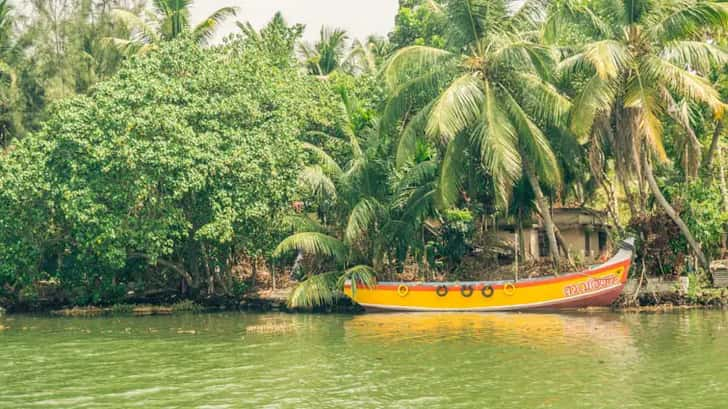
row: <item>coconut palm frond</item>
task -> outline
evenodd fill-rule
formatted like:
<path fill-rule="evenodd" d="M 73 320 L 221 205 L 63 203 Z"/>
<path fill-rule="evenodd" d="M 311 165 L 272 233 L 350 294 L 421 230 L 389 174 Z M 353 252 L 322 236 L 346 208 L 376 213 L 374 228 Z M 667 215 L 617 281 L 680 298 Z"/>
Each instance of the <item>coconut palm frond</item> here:
<path fill-rule="evenodd" d="M 629 64 L 631 57 L 629 52 L 624 44 L 614 40 L 604 40 L 586 44 L 583 56 L 585 60 L 589 62 L 603 80 L 615 78 Z"/>
<path fill-rule="evenodd" d="M 377 57 L 374 51 L 371 43 L 364 43 L 358 39 L 353 42 L 351 50 L 345 59 L 343 65 L 349 67 L 349 71 L 356 72 L 361 72 L 376 73 L 377 69 Z"/>
<path fill-rule="evenodd" d="M 363 158 L 364 154 L 360 144 L 359 139 L 354 130 L 353 124 L 348 120 L 351 119 L 347 117 L 347 122 L 341 126 L 343 133 L 347 136 L 352 153 L 353 159 L 359 159 Z"/>
<path fill-rule="evenodd" d="M 224 7 L 215 11 L 201 22 L 195 26 L 192 32 L 194 37 L 199 41 L 207 41 L 212 38 L 219 26 L 223 22 L 228 18 L 236 16 L 239 10 L 237 7 Z"/>
<path fill-rule="evenodd" d="M 368 162 L 365 156 L 353 158 L 349 163 L 348 168 L 345 172 L 342 178 L 342 182 L 347 184 L 347 185 L 351 186 L 356 179 L 361 176 L 367 167 Z"/>
<path fill-rule="evenodd" d="M 427 135 L 434 139 L 440 138 L 445 141 L 450 140 L 469 126 L 479 117 L 483 101 L 483 94 L 482 83 L 474 73 L 466 73 L 451 83 L 447 89 L 443 91 L 431 109 L 426 128 Z"/>
<path fill-rule="evenodd" d="M 491 174 L 495 180 L 502 198 L 507 197 L 507 189 L 514 184 L 521 174 L 521 161 L 517 146 L 518 141 L 517 133 L 508 117 L 499 106 L 495 91 L 487 80 L 484 84 L 485 96 L 484 106 L 479 124 L 473 134 L 476 144 L 480 149 L 481 159 L 484 166 Z"/>
<path fill-rule="evenodd" d="M 312 156 L 321 167 L 325 174 L 329 175 L 335 178 L 341 178 L 343 171 L 337 162 L 323 149 L 317 146 L 307 142 L 303 142 L 302 145 L 304 150 L 310 153 Z"/>
<path fill-rule="evenodd" d="M 338 272 L 329 272 L 321 274 L 312 275 L 298 285 L 292 292 L 287 301 L 289 308 L 298 308 L 309 309 L 322 306 L 332 305 L 340 292 L 338 285 Z"/>
<path fill-rule="evenodd" d="M 389 89 L 394 90 L 399 88 L 400 84 L 411 81 L 412 76 L 418 76 L 431 71 L 433 67 L 443 64 L 450 59 L 454 58 L 454 54 L 442 49 L 432 47 L 415 45 L 403 48 L 394 53 L 385 64 L 382 70 L 382 75 L 385 82 Z"/>
<path fill-rule="evenodd" d="M 409 191 L 405 200 L 402 201 L 402 219 L 410 221 L 413 220 L 418 221 L 423 220 L 434 213 L 435 208 L 437 205 L 437 191 L 434 183 L 427 183 Z M 401 229 L 404 226 L 394 226 Z"/>
<path fill-rule="evenodd" d="M 398 192 L 397 196 L 413 187 L 424 185 L 432 181 L 437 177 L 439 166 L 438 161 L 434 159 L 430 159 L 413 165 L 413 166 L 406 170 L 406 172 L 396 185 L 396 192 Z"/>
<path fill-rule="evenodd" d="M 690 37 L 707 31 L 713 28 L 725 28 L 728 24 L 728 4 L 724 2 L 712 1 L 700 1 L 696 2 L 680 2 L 673 7 L 673 12 L 655 21 L 650 21 L 648 25 L 651 35 L 662 40 L 670 40 Z"/>
<path fill-rule="evenodd" d="M 700 41 L 684 41 L 672 41 L 667 43 L 663 49 L 661 55 L 662 58 L 679 67 L 689 67 L 707 74 L 712 67 L 723 65 L 728 63 L 728 53 L 722 48 L 715 45 Z"/>
<path fill-rule="evenodd" d="M 299 176 L 299 183 L 311 189 L 314 194 L 319 197 L 335 200 L 337 196 L 337 190 L 334 183 L 319 164 L 305 167 Z"/>
<path fill-rule="evenodd" d="M 525 0 L 517 8 L 512 15 L 509 22 L 511 26 L 517 31 L 532 30 L 538 29 L 546 17 L 547 8 L 551 2 L 551 0 Z"/>
<path fill-rule="evenodd" d="M 662 124 L 658 117 L 661 111 L 659 100 L 659 96 L 654 88 L 648 86 L 638 71 L 635 77 L 627 85 L 624 100 L 625 107 L 637 109 L 639 113 L 637 123 L 641 133 L 654 149 L 661 161 L 667 161 L 667 156 L 664 148 L 662 134 Z"/>
<path fill-rule="evenodd" d="M 557 88 L 536 75 L 527 73 L 521 73 L 517 77 L 526 84 L 532 102 L 530 111 L 540 119 L 548 123 L 557 125 L 562 124 L 567 117 L 572 105 L 570 100 L 556 89 Z"/>
<path fill-rule="evenodd" d="M 710 82 L 704 78 L 694 73 L 679 67 L 665 60 L 655 57 L 648 57 L 644 59 L 643 68 L 645 75 L 649 76 L 649 80 L 666 84 L 669 88 L 677 93 L 693 100 L 705 103 L 718 115 L 724 111 L 725 106 L 721 100 L 720 95 Z"/>
<path fill-rule="evenodd" d="M 593 73 L 595 72 L 594 68 L 588 60 L 587 60 L 584 52 L 579 52 L 561 60 L 556 66 L 556 73 L 567 79 L 576 74 L 587 73 Z"/>
<path fill-rule="evenodd" d="M 463 176 L 466 170 L 467 163 L 464 159 L 468 146 L 469 141 L 464 134 L 460 134 L 449 143 L 443 158 L 437 186 L 437 205 L 441 208 L 448 208 L 454 206 L 460 197 L 460 193 L 462 185 Z"/>
<path fill-rule="evenodd" d="M 449 0 L 445 9 L 449 26 L 452 31 L 450 35 L 457 46 L 465 48 L 476 46 L 484 38 L 487 33 L 497 31 L 505 26 L 509 20 L 509 12 L 505 1 L 474 0 Z"/>
<path fill-rule="evenodd" d="M 348 251 L 346 246 L 343 242 L 336 238 L 322 233 L 314 232 L 302 232 L 290 236 L 283 240 L 276 248 L 273 253 L 273 257 L 278 257 L 292 250 L 297 250 L 311 255 L 331 257 L 339 262 L 343 262 L 346 258 Z"/>
<path fill-rule="evenodd" d="M 554 43 L 565 26 L 572 25 L 577 25 L 585 28 L 586 32 L 591 32 L 603 38 L 607 38 L 611 37 L 613 31 L 609 23 L 586 4 L 582 2 L 571 0 L 566 0 L 555 2 L 551 5 L 552 9 L 548 15 L 543 26 L 544 36 L 547 42 Z M 606 13 L 615 16 L 618 12 Z M 611 6 L 610 2 L 606 2 L 606 7 Z"/>
<path fill-rule="evenodd" d="M 380 131 L 386 133 L 396 127 L 397 123 L 401 121 L 403 117 L 416 107 L 421 100 L 430 100 L 437 97 L 440 85 L 449 75 L 446 70 L 436 67 L 434 70 L 409 80 L 393 91 L 385 106 L 380 119 Z"/>
<path fill-rule="evenodd" d="M 352 294 L 355 298 L 358 286 L 361 285 L 367 288 L 371 288 L 375 287 L 377 283 L 376 272 L 370 266 L 364 265 L 358 265 L 345 270 L 344 273 L 339 278 L 337 282 L 337 288 L 342 288 L 347 281 L 351 282 Z"/>
<path fill-rule="evenodd" d="M 143 17 L 129 10 L 123 9 L 112 9 L 111 13 L 111 17 L 126 27 L 131 33 L 131 38 L 125 39 L 108 37 L 102 39 L 103 46 L 109 46 L 128 56 L 136 54 L 144 54 L 155 48 L 161 38 L 157 28 L 158 17 L 150 13 Z"/>
<path fill-rule="evenodd" d="M 386 214 L 386 210 L 380 202 L 373 198 L 362 198 L 354 207 L 350 213 L 345 233 L 345 238 L 348 243 L 355 243 L 365 236 L 371 227 Z"/>
<path fill-rule="evenodd" d="M 110 47 L 127 56 L 136 55 L 143 55 L 157 48 L 157 44 L 153 43 L 142 42 L 138 40 L 129 40 L 117 38 L 107 37 L 101 40 L 101 45 Z"/>
<path fill-rule="evenodd" d="M 603 80 L 600 76 L 596 74 L 588 80 L 579 94 L 573 99 L 569 122 L 569 128 L 579 139 L 585 140 L 591 131 L 593 124 L 598 112 L 610 109 L 615 97 L 615 90 L 611 82 L 607 80 Z"/>
<path fill-rule="evenodd" d="M 412 158 L 415 154 L 417 142 L 421 137 L 425 135 L 425 129 L 434 100 L 412 117 L 412 118 L 407 124 L 402 132 L 397 146 L 396 157 L 396 165 L 399 169 Z"/>
<path fill-rule="evenodd" d="M 504 104 L 519 135 L 519 144 L 527 156 L 529 161 L 535 164 L 536 170 L 539 178 L 544 180 L 553 185 L 558 185 L 561 178 L 559 168 L 556 157 L 546 137 L 537 125 L 532 121 L 510 93 L 504 91 L 502 97 Z"/>
<path fill-rule="evenodd" d="M 550 47 L 517 38 L 513 40 L 512 36 L 499 36 L 505 39 L 503 44 L 494 52 L 491 58 L 494 64 L 510 67 L 518 67 L 524 72 L 534 72 L 545 78 L 549 76 L 557 56 L 554 50 Z"/>
<path fill-rule="evenodd" d="M 296 233 L 308 232 L 325 233 L 326 231 L 325 227 L 323 226 L 317 221 L 305 215 L 288 215 L 283 218 L 282 223 Z"/>

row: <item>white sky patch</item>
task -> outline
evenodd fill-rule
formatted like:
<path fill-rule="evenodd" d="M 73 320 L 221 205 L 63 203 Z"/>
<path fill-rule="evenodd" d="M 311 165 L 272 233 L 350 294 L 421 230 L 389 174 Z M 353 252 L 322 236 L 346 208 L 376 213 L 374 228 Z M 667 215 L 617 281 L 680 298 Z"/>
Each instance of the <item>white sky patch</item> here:
<path fill-rule="evenodd" d="M 197 23 L 217 9 L 224 6 L 239 6 L 239 13 L 237 17 L 229 20 L 218 30 L 217 40 L 232 32 L 237 32 L 235 21 L 249 21 L 254 27 L 259 28 L 265 25 L 277 11 L 281 11 L 289 24 L 300 23 L 306 25 L 304 39 L 308 41 L 317 40 L 321 26 L 326 26 L 342 28 L 349 32 L 349 37 L 363 39 L 372 34 L 385 35 L 393 29 L 398 5 L 398 0 L 198 0 L 193 4 L 192 13 L 192 20 L 193 24 Z"/>

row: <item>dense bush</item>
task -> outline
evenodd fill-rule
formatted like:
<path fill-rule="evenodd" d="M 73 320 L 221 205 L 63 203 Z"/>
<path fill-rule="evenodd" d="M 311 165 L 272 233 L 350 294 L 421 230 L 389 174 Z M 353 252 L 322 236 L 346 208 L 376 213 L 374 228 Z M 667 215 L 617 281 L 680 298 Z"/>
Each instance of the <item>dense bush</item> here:
<path fill-rule="evenodd" d="M 41 130 L 16 143 L 0 162 L 0 287 L 21 285 L 42 279 L 58 278 L 64 287 L 118 290 L 118 282 L 176 283 L 181 275 L 192 289 L 214 276 L 225 287 L 234 285 L 228 273 L 238 256 L 266 254 L 282 236 L 277 219 L 288 210 L 303 157 L 298 138 L 306 129 L 330 127 L 332 99 L 326 85 L 305 78 L 291 64 L 287 67 L 273 61 L 268 55 L 238 40 L 219 47 L 203 49 L 190 40 L 171 42 L 145 57 L 136 59 L 109 81 L 100 85 L 90 97 L 77 97 L 58 104 Z"/>

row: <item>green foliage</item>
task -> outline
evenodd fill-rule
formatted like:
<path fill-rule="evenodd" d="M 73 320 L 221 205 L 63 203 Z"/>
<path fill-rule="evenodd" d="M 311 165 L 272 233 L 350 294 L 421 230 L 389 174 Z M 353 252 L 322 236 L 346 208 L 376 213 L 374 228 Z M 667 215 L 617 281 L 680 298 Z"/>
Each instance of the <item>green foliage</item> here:
<path fill-rule="evenodd" d="M 464 256 L 470 251 L 470 247 L 474 230 L 473 217 L 472 213 L 466 209 L 449 209 L 443 212 L 443 225 L 440 230 L 441 234 L 438 241 L 433 244 L 433 250 L 432 257 L 441 257 L 446 264 L 446 269 L 449 270 L 458 265 Z"/>
<path fill-rule="evenodd" d="M 338 278 L 336 272 L 329 272 L 311 276 L 300 283 L 293 291 L 289 297 L 288 304 L 290 308 L 298 308 L 309 309 L 319 306 L 326 306 L 334 304 L 338 290 L 337 286 Z"/>
<path fill-rule="evenodd" d="M 699 242 L 703 244 L 703 249 L 709 257 L 715 257 L 720 255 L 720 245 L 722 237 L 728 224 L 728 213 L 723 204 L 724 199 L 720 190 L 716 184 L 708 184 L 699 180 L 684 185 L 678 184 L 667 185 L 664 189 L 671 202 L 682 210 L 681 215 Z"/>
<path fill-rule="evenodd" d="M 337 28 L 321 27 L 319 40 L 313 44 L 303 43 L 299 43 L 299 53 L 303 60 L 305 66 L 310 74 L 321 76 L 326 76 L 332 73 L 341 67 L 344 61 L 346 51 L 348 36 L 345 30 Z"/>
<path fill-rule="evenodd" d="M 300 40 L 305 28 L 301 23 L 289 26 L 279 11 L 268 24 L 259 31 L 255 30 L 249 22 L 245 23 L 237 23 L 238 27 L 246 38 L 250 45 L 269 55 L 276 63 L 280 67 L 290 66 L 295 63 L 293 57 L 296 43 Z"/>
<path fill-rule="evenodd" d="M 614 1 L 401 0 L 393 33 L 351 41 L 344 30 L 323 28 L 317 43 L 300 43 L 303 25 L 289 25 L 278 12 L 260 31 L 238 22 L 241 33 L 227 37 L 221 45 L 207 47 L 218 25 L 237 11 L 224 6 L 194 27 L 190 19 L 191 1 L 151 0 L 145 9 L 141 3 L 93 0 L 62 2 L 34 1 L 19 11 L 0 0 L 0 290 L 38 301 L 38 280 L 53 279 L 77 304 L 121 302 L 131 281 L 135 290 L 178 288 L 194 296 L 203 286 L 241 298 L 249 286 L 232 272 L 242 258 L 296 257 L 295 271 L 306 278 L 291 296 L 291 306 L 308 308 L 335 303 L 345 279 L 371 286 L 377 275 L 395 275 L 408 263 L 418 262 L 425 276 L 432 268 L 451 273 L 476 243 L 475 221 L 496 214 L 522 221 L 549 215 L 549 206 L 611 204 L 598 190 L 616 192 L 615 208 L 632 199 L 632 228 L 642 233 L 645 262 L 651 271 L 667 274 L 685 270 L 690 231 L 709 257 L 718 257 L 727 222 L 719 177 L 706 165 L 700 180 L 700 155 L 712 155 L 720 164 L 721 127 L 725 106 L 725 32 L 728 10 L 720 1 L 684 0 L 622 2 Z M 645 177 L 652 162 L 668 201 L 661 211 L 648 200 Z M 668 216 L 671 203 L 689 228 L 682 229 Z"/>
<path fill-rule="evenodd" d="M 424 45 L 436 47 L 444 47 L 446 43 L 445 37 L 447 30 L 446 20 L 441 7 L 438 3 L 432 0 L 402 0 L 396 17 L 394 30 L 389 35 L 389 39 L 394 49 L 402 48 L 411 45 Z"/>
<path fill-rule="evenodd" d="M 334 271 L 310 276 L 298 285 L 291 294 L 288 301 L 288 306 L 292 308 L 311 309 L 316 307 L 329 306 L 335 303 L 337 298 L 341 297 L 343 285 L 347 281 L 353 283 L 352 289 L 355 293 L 357 285 L 362 285 L 366 287 L 373 287 L 376 283 L 376 278 L 375 273 L 369 266 L 358 265 L 341 272 Z"/>
<path fill-rule="evenodd" d="M 0 161 L 0 236 L 9 243 L 0 250 L 0 283 L 26 283 L 49 276 L 57 277 L 67 286 L 98 281 L 107 282 L 113 273 L 123 282 L 146 270 L 169 280 L 182 275 L 189 286 L 198 286 L 207 280 L 206 269 L 221 265 L 223 273 L 229 272 L 232 258 L 239 254 L 268 255 L 284 233 L 280 220 L 290 207 L 303 156 L 297 137 L 306 127 L 323 126 L 317 119 L 331 117 L 332 106 L 325 106 L 331 95 L 322 84 L 307 81 L 292 67 L 281 68 L 265 54 L 241 41 L 205 50 L 188 39 L 167 44 L 143 58 L 136 58 L 112 79 L 100 85 L 92 97 L 77 97 L 58 104 L 41 130 L 18 142 Z M 309 103 L 312 96 L 323 104 Z"/>
<path fill-rule="evenodd" d="M 113 10 L 114 19 L 128 30 L 130 35 L 126 38 L 122 37 L 107 37 L 106 42 L 129 55 L 134 54 L 143 54 L 157 47 L 160 42 L 173 40 L 183 35 L 187 35 L 199 44 L 206 44 L 214 35 L 220 24 L 230 17 L 234 17 L 239 9 L 235 7 L 223 7 L 216 10 L 193 27 L 190 20 L 193 0 L 151 0 L 152 13 L 143 13 L 143 17 L 135 9 L 117 8 Z"/>

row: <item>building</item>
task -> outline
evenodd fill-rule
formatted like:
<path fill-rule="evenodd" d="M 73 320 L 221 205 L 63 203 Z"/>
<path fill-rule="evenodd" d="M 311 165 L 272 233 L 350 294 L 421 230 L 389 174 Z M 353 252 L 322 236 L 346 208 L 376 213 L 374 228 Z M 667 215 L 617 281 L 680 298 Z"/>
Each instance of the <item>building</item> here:
<path fill-rule="evenodd" d="M 555 208 L 552 212 L 552 217 L 573 257 L 579 258 L 585 262 L 596 262 L 610 253 L 608 238 L 608 230 L 610 226 L 605 222 L 606 218 L 605 213 L 586 208 Z M 541 259 L 549 256 L 549 246 L 547 236 L 540 220 L 523 221 L 523 254 L 527 260 Z M 499 223 L 497 231 L 498 238 L 511 244 L 515 248 L 517 240 L 517 225 L 512 223 Z"/>

